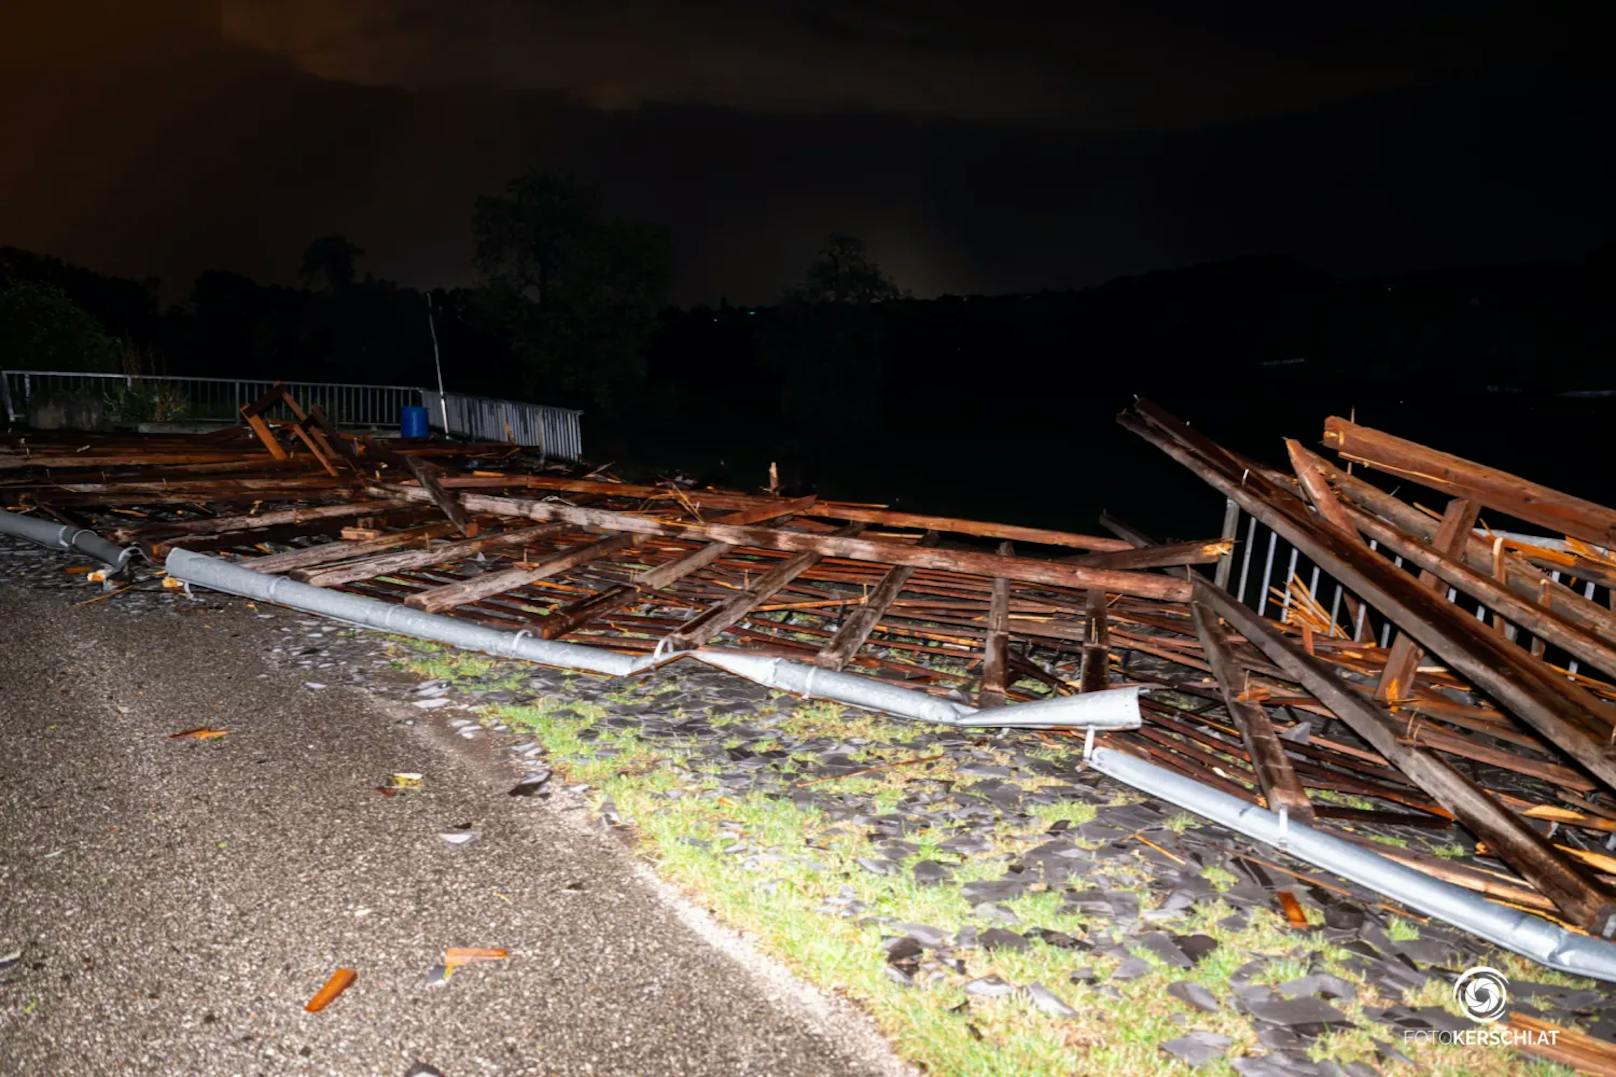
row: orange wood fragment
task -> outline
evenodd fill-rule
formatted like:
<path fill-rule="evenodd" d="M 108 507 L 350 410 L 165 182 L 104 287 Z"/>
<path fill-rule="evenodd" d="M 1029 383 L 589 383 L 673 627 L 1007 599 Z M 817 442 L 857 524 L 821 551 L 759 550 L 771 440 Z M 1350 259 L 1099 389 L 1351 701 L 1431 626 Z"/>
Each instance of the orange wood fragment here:
<path fill-rule="evenodd" d="M 203 726 L 171 734 L 168 739 L 181 739 L 208 740 L 220 738 L 229 735 L 227 730 Z"/>
<path fill-rule="evenodd" d="M 466 964 L 503 960 L 508 957 L 508 949 L 502 948 L 449 947 L 444 950 L 444 964 L 446 968 L 453 969 Z"/>
<path fill-rule="evenodd" d="M 350 968 L 338 968 L 304 1007 L 307 1012 L 316 1013 L 322 1010 L 356 980 L 356 971 Z"/>
<path fill-rule="evenodd" d="M 1307 917 L 1299 902 L 1293 894 L 1286 890 L 1276 891 L 1276 897 L 1290 926 L 1294 929 L 1304 930 L 1310 927 Z"/>

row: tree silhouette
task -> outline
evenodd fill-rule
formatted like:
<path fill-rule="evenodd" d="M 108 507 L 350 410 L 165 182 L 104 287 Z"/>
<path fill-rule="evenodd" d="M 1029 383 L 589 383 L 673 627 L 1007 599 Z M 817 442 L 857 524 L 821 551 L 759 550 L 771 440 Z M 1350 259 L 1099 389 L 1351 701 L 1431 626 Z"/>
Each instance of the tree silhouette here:
<path fill-rule="evenodd" d="M 845 234 L 832 234 L 809 267 L 803 283 L 787 297 L 811 303 L 868 304 L 897 298 L 900 294 L 897 286 L 869 256 L 864 242 L 857 237 Z"/>

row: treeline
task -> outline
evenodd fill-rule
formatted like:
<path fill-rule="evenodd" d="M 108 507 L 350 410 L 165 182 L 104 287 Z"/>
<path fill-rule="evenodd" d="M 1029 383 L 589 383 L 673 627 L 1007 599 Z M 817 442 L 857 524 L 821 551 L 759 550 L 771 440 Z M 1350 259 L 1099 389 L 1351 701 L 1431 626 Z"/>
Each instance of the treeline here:
<path fill-rule="evenodd" d="M 201 274 L 184 303 L 161 309 L 155 283 L 114 279 L 22 250 L 0 249 L 0 366 L 431 385 L 435 328 L 449 388 L 584 408 L 592 450 L 716 470 L 783 456 L 811 484 L 832 444 L 929 445 L 978 437 L 1034 453 L 1060 450 L 1039 432 L 1101 420 L 1133 391 L 1193 400 L 1206 394 L 1268 394 L 1277 405 L 1296 384 L 1382 386 L 1389 393 L 1615 389 L 1616 323 L 1607 310 L 1616 272 L 1613 249 L 1576 261 L 1343 280 L 1279 257 L 1251 258 L 1147 274 L 1080 291 L 989 297 L 907 298 L 853 237 L 832 236 L 819 251 L 804 251 L 802 281 L 766 307 L 666 307 L 673 258 L 663 229 L 614 217 L 590 189 L 553 176 L 532 173 L 477 203 L 472 216 L 479 284 L 426 293 L 366 273 L 361 248 L 341 236 L 318 237 L 309 243 L 294 286 L 262 284 L 223 270 Z"/>

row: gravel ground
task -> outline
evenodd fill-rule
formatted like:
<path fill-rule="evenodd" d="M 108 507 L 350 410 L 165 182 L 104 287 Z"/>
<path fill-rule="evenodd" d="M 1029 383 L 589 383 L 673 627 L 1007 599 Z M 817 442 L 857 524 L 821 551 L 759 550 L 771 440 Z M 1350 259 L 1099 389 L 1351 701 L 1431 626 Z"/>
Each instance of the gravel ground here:
<path fill-rule="evenodd" d="M 716 950 L 646 880 L 611 836 L 569 816 L 569 800 L 507 796 L 517 771 L 487 743 L 456 736 L 439 717 L 344 686 L 312 687 L 297 670 L 264 661 L 284 622 L 241 607 L 199 607 L 190 615 L 133 616 L 104 604 L 72 606 L 89 588 L 51 594 L 0 583 L 0 607 L 12 629 L 0 656 L 0 1073 L 21 1074 L 432 1073 L 592 1073 L 890 1073 L 898 1067 L 864 1020 L 729 948 Z M 441 987 L 427 983 L 446 946 L 508 947 L 509 961 L 463 968 Z M 357 983 L 319 1015 L 301 1007 L 338 965 L 357 969 Z M 375 790 L 399 770 L 425 775 L 419 791 L 386 797 Z M 202 725 L 230 731 L 219 740 L 173 740 L 170 734 Z M 439 833 L 468 825 L 481 839 L 452 849 Z"/>

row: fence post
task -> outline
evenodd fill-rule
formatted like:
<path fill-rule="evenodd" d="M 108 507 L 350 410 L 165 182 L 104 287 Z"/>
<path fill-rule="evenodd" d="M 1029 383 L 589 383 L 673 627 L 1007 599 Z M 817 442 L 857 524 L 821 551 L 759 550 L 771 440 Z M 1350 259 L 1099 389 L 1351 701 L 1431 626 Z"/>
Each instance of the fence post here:
<path fill-rule="evenodd" d="M 1232 541 L 1236 538 L 1240 510 L 1238 504 L 1232 499 L 1226 499 L 1226 507 L 1221 534 L 1223 540 L 1230 543 L 1229 547 L 1220 557 L 1215 568 L 1214 583 L 1218 588 L 1226 590 L 1232 566 L 1234 545 Z"/>

